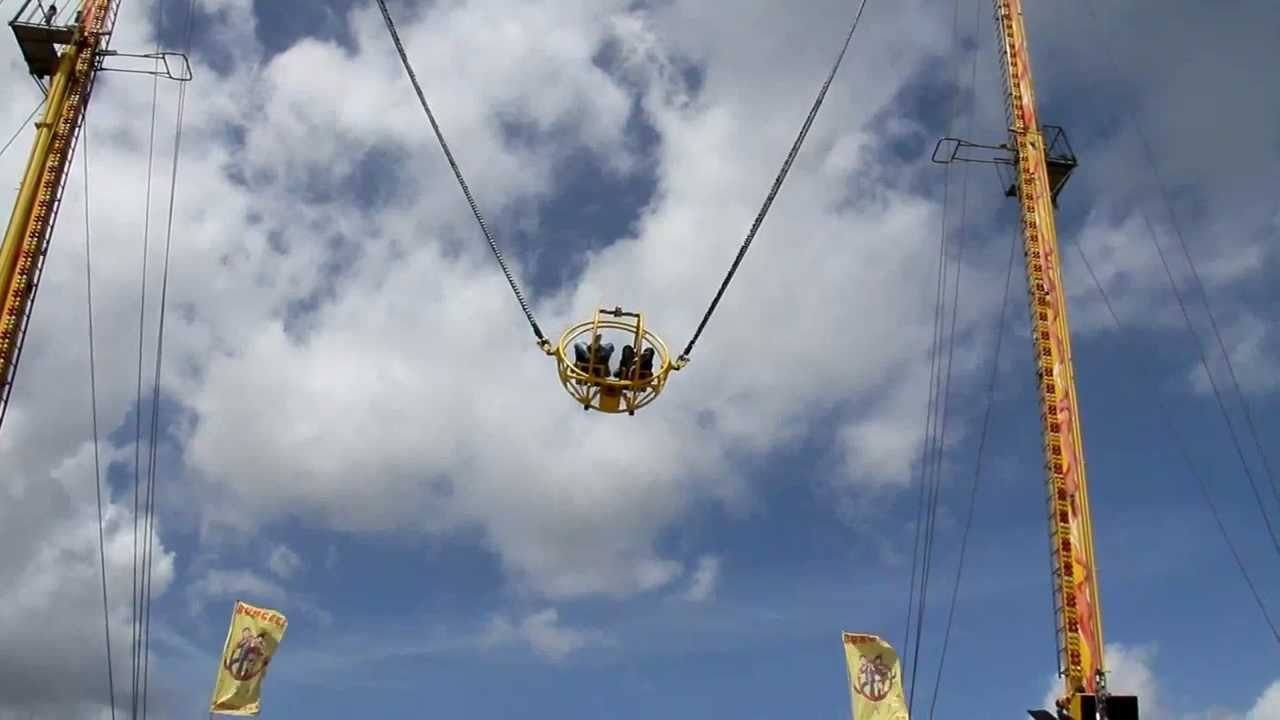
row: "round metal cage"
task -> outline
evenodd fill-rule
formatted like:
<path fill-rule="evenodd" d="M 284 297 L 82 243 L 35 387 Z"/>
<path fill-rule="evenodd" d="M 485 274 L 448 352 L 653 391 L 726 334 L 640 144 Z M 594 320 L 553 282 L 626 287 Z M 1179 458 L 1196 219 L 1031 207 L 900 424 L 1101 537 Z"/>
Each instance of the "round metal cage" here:
<path fill-rule="evenodd" d="M 611 414 L 626 413 L 630 415 L 653 402 L 661 393 L 674 366 L 667 345 L 655 334 L 644 326 L 642 314 L 624 311 L 620 306 L 612 309 L 598 308 L 592 320 L 576 324 L 565 331 L 554 350 L 561 382 L 566 391 L 586 410 L 592 409 Z M 617 370 L 611 369 L 608 361 L 598 362 L 596 349 L 604 331 L 620 332 L 629 338 L 633 361 L 629 368 L 623 367 L 621 361 L 627 353 L 625 346 Z M 641 358 L 645 350 L 652 348 L 652 368 L 647 371 L 642 367 Z M 580 343 L 586 346 L 588 359 L 585 363 L 577 357 L 573 346 Z"/>

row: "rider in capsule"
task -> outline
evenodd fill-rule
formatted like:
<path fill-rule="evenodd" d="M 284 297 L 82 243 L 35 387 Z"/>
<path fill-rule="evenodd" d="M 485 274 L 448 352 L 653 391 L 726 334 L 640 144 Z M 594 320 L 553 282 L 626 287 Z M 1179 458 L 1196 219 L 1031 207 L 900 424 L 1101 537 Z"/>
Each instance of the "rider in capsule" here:
<path fill-rule="evenodd" d="M 586 343 L 578 342 L 574 344 L 575 360 L 578 369 L 598 377 L 608 378 L 610 374 L 609 362 L 615 346 L 611 343 L 602 343 L 600 334 L 596 334 L 590 347 Z M 591 362 L 591 346 L 595 351 L 594 363 Z"/>
<path fill-rule="evenodd" d="M 635 351 L 632 345 L 628 344 L 623 347 L 619 365 L 614 377 L 620 380 L 630 380 L 633 366 L 636 358 Z"/>
<path fill-rule="evenodd" d="M 643 381 L 650 379 L 653 375 L 654 353 L 654 349 L 650 347 L 644 349 L 641 353 L 639 358 L 638 379 Z"/>

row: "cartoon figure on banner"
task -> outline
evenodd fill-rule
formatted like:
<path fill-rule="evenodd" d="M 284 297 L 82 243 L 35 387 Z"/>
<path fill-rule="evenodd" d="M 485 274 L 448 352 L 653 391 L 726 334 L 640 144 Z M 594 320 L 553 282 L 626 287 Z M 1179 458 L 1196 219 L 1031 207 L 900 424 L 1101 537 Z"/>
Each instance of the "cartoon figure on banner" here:
<path fill-rule="evenodd" d="M 889 694 L 896 679 L 896 674 L 885 662 L 882 655 L 877 654 L 874 658 L 862 657 L 858 672 L 855 690 L 858 694 L 870 701 L 875 702 L 883 701 Z"/>
<path fill-rule="evenodd" d="M 265 669 L 270 660 L 266 652 L 266 632 L 260 632 L 254 637 L 249 628 L 242 628 L 241 638 L 224 662 L 224 667 L 237 681 L 245 681 L 251 679 Z"/>

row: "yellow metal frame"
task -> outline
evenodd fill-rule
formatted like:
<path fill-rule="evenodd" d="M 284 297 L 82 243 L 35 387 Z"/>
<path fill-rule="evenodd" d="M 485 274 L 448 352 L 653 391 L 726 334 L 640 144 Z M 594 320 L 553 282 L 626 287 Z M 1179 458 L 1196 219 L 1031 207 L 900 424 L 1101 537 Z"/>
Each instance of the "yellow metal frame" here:
<path fill-rule="evenodd" d="M 619 307 L 611 309 L 599 307 L 591 320 L 576 324 L 565 331 L 556 346 L 547 351 L 556 358 L 559 376 L 563 387 L 586 411 L 592 409 L 611 414 L 632 414 L 656 400 L 665 387 L 670 372 L 681 367 L 672 360 L 666 343 L 644 325 L 643 314 L 625 311 Z M 594 351 L 596 336 L 603 330 L 615 330 L 630 334 L 636 357 L 629 380 L 593 375 L 595 355 L 591 353 L 588 368 L 584 371 L 577 366 L 571 346 L 581 338 L 586 338 L 588 346 Z M 653 376 L 642 380 L 637 378 L 640 354 L 646 346 L 655 349 Z"/>
<path fill-rule="evenodd" d="M 100 42 L 112 0 L 90 0 L 85 7 L 73 40 L 62 53 L 49 87 L 44 115 L 37 125 L 37 133 L 12 214 L 0 246 L 0 420 L 11 392 L 17 362 L 64 181 L 87 100 L 97 68 Z"/>
<path fill-rule="evenodd" d="M 1097 680 L 1103 669 L 1103 641 L 1091 519 L 1067 314 L 1066 294 L 1063 287 L 1051 187 L 1045 159 L 1045 143 L 1037 115 L 1021 0 L 994 0 L 1006 73 L 1010 136 L 1017 155 L 1017 194 L 1020 202 L 1033 334 L 1039 379 L 1042 427 L 1048 479 L 1048 509 L 1060 670 L 1065 686 L 1065 698 L 1078 714 L 1081 696 L 1099 691 Z"/>

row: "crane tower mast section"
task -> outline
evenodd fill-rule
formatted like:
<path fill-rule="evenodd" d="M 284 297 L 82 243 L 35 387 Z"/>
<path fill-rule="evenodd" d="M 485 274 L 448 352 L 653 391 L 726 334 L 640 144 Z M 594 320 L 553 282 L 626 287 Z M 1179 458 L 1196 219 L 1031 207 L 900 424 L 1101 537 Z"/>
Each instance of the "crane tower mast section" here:
<path fill-rule="evenodd" d="M 1042 430 L 1048 480 L 1048 509 L 1059 665 L 1067 696 L 1097 693 L 1103 664 L 1103 644 L 1092 530 L 1066 308 L 1049 175 L 1046 163 L 1045 141 L 1037 115 L 1021 0 L 993 0 L 1007 87 L 1006 103 L 1011 141 L 1017 157 L 1016 190 L 1020 205 L 1034 345 L 1040 395 Z"/>
<path fill-rule="evenodd" d="M 114 0 L 87 0 L 82 8 L 73 38 L 57 60 L 47 92 L 45 112 L 39 122 L 31 154 L 0 249 L 0 421 L 11 394 L 18 357 L 30 315 L 31 307 L 75 144 L 98 66 L 104 40 L 109 36 Z M 15 21 L 15 31 L 33 31 L 38 38 L 42 30 L 30 24 Z M 33 36 L 19 34 L 20 43 Z"/>

